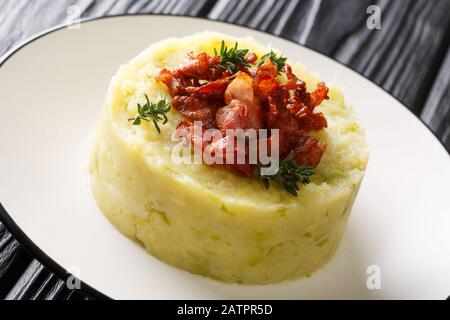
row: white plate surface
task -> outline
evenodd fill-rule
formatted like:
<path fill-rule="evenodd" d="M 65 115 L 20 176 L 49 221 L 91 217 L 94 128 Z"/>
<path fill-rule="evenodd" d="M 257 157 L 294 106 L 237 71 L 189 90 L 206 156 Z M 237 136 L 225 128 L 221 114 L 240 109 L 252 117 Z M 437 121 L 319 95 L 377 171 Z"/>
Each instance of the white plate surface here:
<path fill-rule="evenodd" d="M 112 298 L 183 299 L 222 298 L 226 299 L 369 298 L 446 298 L 450 293 L 450 159 L 448 153 L 427 128 L 395 99 L 363 77 L 326 57 L 288 41 L 267 34 L 228 24 L 190 18 L 154 16 L 129 16 L 103 19 L 82 23 L 80 29 L 61 29 L 35 40 L 13 54 L 0 69 L 0 201 L 15 222 L 39 248 L 64 268 L 79 274 L 83 281 Z M 372 152 L 367 173 L 349 221 L 342 244 L 332 261 L 308 278 L 271 285 L 249 286 L 225 284 L 173 268 L 148 255 L 140 246 L 119 234 L 101 214 L 90 192 L 87 169 L 89 142 L 93 135 L 110 78 L 121 64 L 137 54 L 151 43 L 173 36 L 182 36 L 205 30 L 221 31 L 236 36 L 252 36 L 258 41 L 278 48 L 291 58 L 301 62 L 309 69 L 318 72 L 325 81 L 334 81 L 342 87 L 347 101 L 353 105 L 366 130 Z M 381 273 L 381 289 L 368 290 L 368 268 L 375 264 Z"/>

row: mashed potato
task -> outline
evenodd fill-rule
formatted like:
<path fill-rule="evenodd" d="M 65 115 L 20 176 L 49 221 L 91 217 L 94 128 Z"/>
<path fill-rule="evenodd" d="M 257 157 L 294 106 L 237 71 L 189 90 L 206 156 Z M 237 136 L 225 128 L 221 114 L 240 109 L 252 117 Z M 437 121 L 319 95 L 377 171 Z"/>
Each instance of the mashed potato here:
<path fill-rule="evenodd" d="M 189 51 L 212 53 L 224 39 L 229 46 L 238 40 L 240 48 L 247 48 L 260 56 L 270 50 L 248 38 L 235 39 L 222 34 L 207 32 L 178 39 L 169 39 L 152 45 L 129 62 L 121 66 L 111 82 L 96 136 L 90 167 L 93 191 L 100 208 L 117 229 L 130 238 L 139 240 L 152 255 L 176 267 L 224 281 L 246 283 L 268 283 L 310 274 L 330 259 L 338 246 L 365 170 L 368 159 L 368 151 L 363 132 L 350 107 L 345 104 L 342 94 L 337 88 L 330 88 L 329 97 L 318 108 L 328 119 L 328 128 L 314 134 L 329 145 L 309 185 L 301 186 L 299 197 L 294 197 L 276 184 L 272 184 L 267 191 L 259 179 L 244 178 L 224 169 L 200 165 L 177 164 L 171 161 L 171 149 L 177 144 L 170 138 L 181 116 L 173 108 L 169 114 L 169 122 L 161 128 L 161 135 L 147 121 L 136 127 L 128 120 L 136 115 L 136 104 L 144 102 L 144 92 L 152 100 L 170 96 L 165 85 L 153 79 L 161 68 L 177 68 Z M 299 78 L 305 80 L 310 90 L 319 80 L 298 64 L 288 61 Z"/>

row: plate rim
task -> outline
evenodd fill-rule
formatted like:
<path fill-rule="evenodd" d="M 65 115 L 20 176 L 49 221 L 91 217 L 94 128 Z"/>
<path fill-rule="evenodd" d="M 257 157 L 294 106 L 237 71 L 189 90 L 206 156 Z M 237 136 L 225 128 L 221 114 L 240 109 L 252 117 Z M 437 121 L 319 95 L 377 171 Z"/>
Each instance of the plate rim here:
<path fill-rule="evenodd" d="M 450 158 L 450 148 L 446 147 L 436 134 L 420 117 L 415 114 L 396 97 L 360 72 L 333 58 L 328 56 L 305 44 L 301 44 L 293 40 L 281 35 L 276 35 L 267 31 L 257 29 L 237 23 L 227 21 L 210 19 L 211 18 L 179 14 L 139 13 L 128 14 L 123 13 L 103 16 L 82 18 L 70 23 L 63 23 L 46 29 L 28 38 L 23 40 L 3 54 L 0 58 L 0 68 L 16 53 L 28 45 L 45 36 L 76 24 L 84 24 L 95 21 L 113 18 L 127 17 L 146 16 L 172 17 L 187 18 L 232 25 L 273 36 L 290 42 L 296 45 L 303 47 L 337 63 L 364 78 L 374 85 L 382 90 L 394 99 L 424 125 L 433 135 Z M 59 277 L 62 281 L 66 282 L 72 275 L 64 268 L 49 256 L 33 242 L 15 222 L 5 209 L 0 200 L 0 222 L 4 224 L 8 232 L 12 234 L 22 247 L 37 260 L 50 271 Z M 81 286 L 80 292 L 87 294 L 91 298 L 103 300 L 112 300 L 112 298 L 101 292 L 80 279 Z"/>

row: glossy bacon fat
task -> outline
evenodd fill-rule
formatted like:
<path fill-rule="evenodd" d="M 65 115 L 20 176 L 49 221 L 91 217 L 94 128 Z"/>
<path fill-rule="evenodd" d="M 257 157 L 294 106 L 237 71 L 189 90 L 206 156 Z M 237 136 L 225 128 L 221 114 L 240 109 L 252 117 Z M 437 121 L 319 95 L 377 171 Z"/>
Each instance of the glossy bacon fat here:
<path fill-rule="evenodd" d="M 293 73 L 291 67 L 287 64 L 279 71 L 279 65 L 268 58 L 256 65 L 258 58 L 255 53 L 247 52 L 242 63 L 234 72 L 223 64 L 222 56 L 217 55 L 211 56 L 203 52 L 195 55 L 191 52 L 178 68 L 172 70 L 162 69 L 155 79 L 164 83 L 172 96 L 172 104 L 185 118 L 177 125 L 177 131 L 183 131 L 185 136 L 189 136 L 193 144 L 213 155 L 218 152 L 224 155 L 227 146 L 231 144 L 236 145 L 235 138 L 227 134 L 230 130 L 267 129 L 279 129 L 277 137 L 281 160 L 292 154 L 295 162 L 299 165 L 306 165 L 313 168 L 318 165 L 326 148 L 326 144 L 307 134 L 312 131 L 317 131 L 327 127 L 327 122 L 323 114 L 314 109 L 325 99 L 328 99 L 328 89 L 323 82 L 317 84 L 313 91 L 307 92 L 305 83 Z M 217 129 L 222 134 L 220 139 L 205 140 L 202 135 L 194 134 L 193 122 L 200 121 L 204 129 Z M 251 176 L 255 165 L 247 162 L 239 164 L 220 162 L 241 175 Z M 242 149 L 234 147 L 233 158 L 242 155 L 247 160 L 249 151 L 247 146 Z M 270 145 L 271 136 L 265 137 Z M 219 163 L 209 163 L 214 166 Z"/>

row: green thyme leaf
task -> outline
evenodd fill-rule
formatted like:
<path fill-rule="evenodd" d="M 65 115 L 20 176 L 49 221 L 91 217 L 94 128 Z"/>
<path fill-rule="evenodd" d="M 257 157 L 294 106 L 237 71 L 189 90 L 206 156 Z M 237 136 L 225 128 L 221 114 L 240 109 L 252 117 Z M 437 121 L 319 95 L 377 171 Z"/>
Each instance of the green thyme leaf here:
<path fill-rule="evenodd" d="M 236 73 L 240 67 L 250 67 L 250 65 L 245 59 L 245 55 L 250 51 L 247 49 L 238 49 L 238 42 L 235 43 L 234 47 L 230 48 L 226 46 L 224 41 L 222 40 L 220 49 L 219 53 L 215 48 L 214 51 L 215 55 L 220 57 L 220 66 L 224 69 L 228 69 L 232 73 Z"/>
<path fill-rule="evenodd" d="M 150 102 L 148 97 L 145 93 L 146 103 L 142 105 L 138 103 L 137 108 L 138 114 L 133 118 L 129 119 L 129 121 L 132 121 L 133 125 L 140 125 L 142 121 L 152 122 L 159 134 L 160 132 L 159 122 L 162 122 L 162 125 L 166 124 L 168 120 L 167 115 L 171 108 L 171 104 L 164 99 L 160 100 L 156 103 Z"/>
<path fill-rule="evenodd" d="M 278 71 L 280 74 L 283 69 L 285 65 L 287 58 L 285 57 L 281 54 L 278 56 L 277 55 L 275 52 L 271 51 L 271 52 L 266 54 L 262 56 L 258 64 L 258 66 L 260 66 L 264 63 L 266 59 L 270 59 L 276 66 L 277 64 Z"/>
<path fill-rule="evenodd" d="M 310 178 L 314 173 L 313 168 L 306 165 L 300 165 L 296 164 L 293 158 L 293 152 L 291 152 L 288 157 L 281 161 L 278 171 L 275 175 L 264 175 L 260 172 L 261 179 L 265 187 L 268 189 L 270 185 L 270 180 L 275 181 L 283 186 L 284 189 L 294 196 L 298 196 L 299 188 L 298 183 L 305 185 L 310 183 Z"/>

